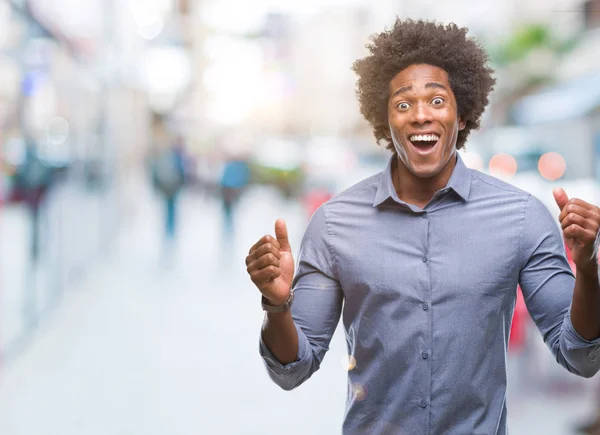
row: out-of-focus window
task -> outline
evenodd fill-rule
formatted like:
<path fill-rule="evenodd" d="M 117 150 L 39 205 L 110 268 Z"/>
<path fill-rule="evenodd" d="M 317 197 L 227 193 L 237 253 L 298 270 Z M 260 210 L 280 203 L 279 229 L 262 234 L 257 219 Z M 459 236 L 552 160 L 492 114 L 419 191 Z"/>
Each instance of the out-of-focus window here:
<path fill-rule="evenodd" d="M 594 28 L 600 27 L 600 0 L 586 0 L 584 3 L 584 17 L 585 27 L 589 29 Z"/>

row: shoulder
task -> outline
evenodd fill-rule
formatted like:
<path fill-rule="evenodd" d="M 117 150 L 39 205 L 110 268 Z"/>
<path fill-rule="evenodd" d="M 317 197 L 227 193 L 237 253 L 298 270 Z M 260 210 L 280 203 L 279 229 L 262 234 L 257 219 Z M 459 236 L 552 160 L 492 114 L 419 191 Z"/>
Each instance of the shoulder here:
<path fill-rule="evenodd" d="M 528 192 L 513 185 L 492 176 L 473 169 L 470 170 L 473 183 L 476 187 L 485 193 L 493 193 L 502 194 L 507 196 L 521 199 L 526 201 L 532 195 Z"/>
<path fill-rule="evenodd" d="M 474 185 L 476 186 L 475 191 L 475 197 L 479 193 L 482 197 L 502 198 L 506 200 L 501 202 L 502 204 L 513 203 L 517 203 L 521 205 L 521 209 L 527 218 L 534 217 L 553 220 L 552 214 L 547 205 L 539 198 L 533 194 L 520 188 L 494 177 L 475 170 L 471 170 Z"/>
<path fill-rule="evenodd" d="M 328 200 L 325 204 L 329 209 L 334 209 L 338 207 L 343 207 L 349 204 L 357 205 L 358 204 L 372 204 L 374 200 L 380 180 L 381 176 L 383 176 L 383 172 L 380 172 L 364 179 L 348 187 Z"/>
<path fill-rule="evenodd" d="M 381 173 L 379 173 L 368 177 L 354 184 L 338 193 L 318 207 L 309 220 L 307 227 L 307 233 L 313 236 L 319 234 L 331 234 L 333 228 L 346 224 L 354 217 L 358 215 L 364 215 L 367 210 L 372 209 L 375 196 L 379 183 Z"/>

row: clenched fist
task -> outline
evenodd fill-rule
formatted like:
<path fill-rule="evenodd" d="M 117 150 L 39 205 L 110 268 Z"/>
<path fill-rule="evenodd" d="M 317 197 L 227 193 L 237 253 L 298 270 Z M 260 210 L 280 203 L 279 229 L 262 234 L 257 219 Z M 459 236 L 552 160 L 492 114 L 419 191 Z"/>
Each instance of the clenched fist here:
<path fill-rule="evenodd" d="M 600 225 L 600 209 L 597 207 L 579 199 L 569 199 L 567 195 L 563 189 L 557 188 L 553 192 L 557 204 L 561 212 L 559 218 L 566 242 L 578 271 L 596 273 L 597 265 L 597 242 Z"/>
<path fill-rule="evenodd" d="M 288 238 L 287 228 L 284 220 L 278 219 L 275 224 L 275 232 L 276 238 L 266 235 L 260 239 L 257 243 L 252 246 L 246 259 L 247 271 L 253 282 L 266 299 L 273 305 L 280 305 L 286 302 L 290 293 L 294 271 L 294 263 Z"/>

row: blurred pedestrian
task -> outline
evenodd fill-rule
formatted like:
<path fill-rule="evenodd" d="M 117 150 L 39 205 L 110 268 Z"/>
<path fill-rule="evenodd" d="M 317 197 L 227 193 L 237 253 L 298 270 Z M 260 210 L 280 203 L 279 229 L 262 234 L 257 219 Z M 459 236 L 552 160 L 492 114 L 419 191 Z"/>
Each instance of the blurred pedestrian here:
<path fill-rule="evenodd" d="M 600 225 L 600 208 L 578 199 L 569 199 L 565 191 L 556 188 L 553 195 L 561 211 L 558 224 L 541 201 L 524 191 L 466 166 L 456 151 L 463 148 L 471 130 L 477 129 L 495 83 L 485 50 L 467 34 L 467 29 L 439 23 L 398 19 L 392 28 L 374 36 L 368 46 L 370 54 L 353 65 L 358 77 L 357 93 L 361 110 L 377 138 L 392 152 L 386 169 L 346 190 L 321 206 L 312 216 L 300 246 L 298 260 L 295 264 L 284 220 L 275 223 L 275 237 L 267 234 L 252 246 L 246 260 L 247 272 L 261 293 L 265 317 L 260 338 L 260 350 L 271 378 L 286 391 L 298 387 L 319 369 L 342 313 L 348 350 L 348 396 L 343 434 L 507 434 L 507 348 L 518 284 L 521 288 L 528 311 L 558 363 L 577 376 L 592 377 L 600 368 L 600 287 L 594 245 Z M 564 235 L 578 271 L 575 278 L 566 258 Z"/>
<path fill-rule="evenodd" d="M 166 243 L 170 245 L 173 241 L 177 232 L 178 195 L 185 183 L 185 164 L 183 137 L 178 137 L 174 142 L 158 150 L 154 157 L 152 164 L 152 172 L 153 184 L 162 197 L 164 205 L 164 233 Z"/>
<path fill-rule="evenodd" d="M 29 138 L 26 141 L 25 159 L 23 163 L 17 167 L 14 177 L 14 187 L 16 196 L 20 198 L 26 204 L 31 217 L 31 234 L 30 257 L 33 264 L 37 262 L 39 258 L 40 228 L 40 214 L 43 202 L 52 184 L 53 178 L 53 172 L 51 167 L 41 159 L 37 152 L 36 144 L 33 139 Z"/>
<path fill-rule="evenodd" d="M 234 156 L 227 159 L 224 164 L 222 175 L 220 181 L 223 218 L 224 234 L 227 239 L 231 239 L 234 232 L 234 214 L 236 206 L 240 199 L 244 191 L 250 182 L 250 169 L 246 159 L 240 156 Z"/>

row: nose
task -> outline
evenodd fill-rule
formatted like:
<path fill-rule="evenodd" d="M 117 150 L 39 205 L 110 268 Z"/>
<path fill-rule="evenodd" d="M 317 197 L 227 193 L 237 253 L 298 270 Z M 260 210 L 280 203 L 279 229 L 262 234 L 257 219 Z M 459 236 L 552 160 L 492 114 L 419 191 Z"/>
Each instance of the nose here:
<path fill-rule="evenodd" d="M 421 124 L 425 124 L 433 120 L 432 116 L 432 112 L 428 104 L 421 103 L 415 106 L 413 113 L 413 123 L 421 125 Z"/>

